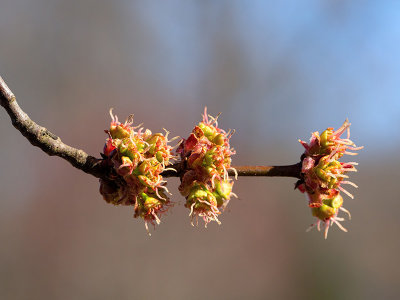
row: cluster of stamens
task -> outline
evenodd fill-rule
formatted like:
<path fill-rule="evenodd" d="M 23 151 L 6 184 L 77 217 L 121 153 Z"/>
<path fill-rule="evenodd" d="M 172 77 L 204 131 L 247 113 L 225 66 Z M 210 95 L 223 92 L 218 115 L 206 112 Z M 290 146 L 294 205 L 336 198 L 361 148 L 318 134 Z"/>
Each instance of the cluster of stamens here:
<path fill-rule="evenodd" d="M 165 135 L 158 133 L 153 134 L 149 129 L 144 130 L 140 125 L 132 128 L 133 116 L 129 116 L 125 123 L 119 123 L 117 116 L 112 115 L 112 110 L 109 111 L 112 119 L 110 129 L 105 131 L 108 134 L 102 155 L 104 159 L 103 163 L 107 164 L 112 167 L 114 172 L 109 176 L 109 180 L 100 179 L 100 191 L 106 201 L 115 205 L 134 205 L 134 217 L 140 217 L 144 219 L 146 228 L 148 232 L 148 223 L 154 225 L 160 223 L 160 215 L 167 210 L 171 203 L 168 196 L 169 192 L 161 174 L 165 169 L 166 171 L 172 157 L 171 151 L 172 147 L 168 145 L 168 131 L 165 129 Z"/>
<path fill-rule="evenodd" d="M 155 225 L 160 223 L 160 216 L 172 205 L 167 194 L 170 194 L 162 177 L 163 172 L 169 170 L 177 171 L 177 168 L 167 168 L 170 164 L 172 147 L 168 145 L 168 131 L 153 134 L 149 129 L 144 130 L 140 125 L 132 127 L 133 119 L 132 115 L 122 124 L 110 109 L 111 120 L 110 129 L 105 131 L 108 135 L 102 154 L 104 164 L 112 171 L 100 180 L 100 192 L 106 201 L 115 205 L 134 205 L 134 217 L 143 218 L 148 232 L 148 223 Z M 229 143 L 234 130 L 226 132 L 218 126 L 218 117 L 209 116 L 205 107 L 202 121 L 194 128 L 187 139 L 182 139 L 176 152 L 180 158 L 180 192 L 186 199 L 185 206 L 191 210 L 189 214 L 193 224 L 194 220 L 203 219 L 205 226 L 212 221 L 220 223 L 218 217 L 229 202 L 232 196 L 237 196 L 232 192 L 233 180 L 229 178 L 228 171 L 237 178 L 237 172 L 231 165 L 231 156 L 236 153 Z M 348 172 L 356 172 L 356 162 L 340 162 L 339 160 L 344 154 L 357 155 L 356 151 L 363 148 L 355 145 L 350 139 L 350 124 L 347 119 L 336 132 L 331 127 L 321 133 L 313 132 L 309 143 L 299 140 L 305 149 L 302 158 L 301 178 L 295 186 L 307 196 L 312 215 L 318 219 L 308 230 L 316 226 L 319 231 L 322 222 L 326 239 L 329 229 L 334 223 L 344 231 L 348 231 L 339 223 L 345 219 L 338 216 L 339 211 L 344 211 L 351 218 L 349 211 L 343 208 L 342 192 L 353 199 L 353 195 L 342 186 L 351 185 L 357 188 L 357 185 L 348 180 Z M 346 139 L 340 136 L 347 131 Z"/>
<path fill-rule="evenodd" d="M 189 215 L 192 219 L 192 225 L 195 218 L 198 224 L 198 216 L 204 220 L 206 227 L 209 222 L 214 221 L 220 224 L 218 217 L 221 213 L 220 208 L 224 209 L 230 200 L 231 196 L 236 196 L 232 191 L 233 182 L 228 175 L 228 170 L 232 170 L 236 175 L 236 170 L 231 167 L 231 156 L 236 152 L 229 146 L 229 140 L 234 132 L 232 131 L 226 132 L 218 127 L 218 117 L 208 116 L 205 108 L 203 117 L 203 121 L 198 124 L 187 139 L 183 139 L 177 151 L 185 165 L 185 171 L 181 178 L 180 192 L 186 199 L 185 206 L 191 210 Z"/>
<path fill-rule="evenodd" d="M 326 129 L 320 136 L 318 132 L 313 132 L 309 143 L 299 140 L 304 147 L 305 151 L 302 157 L 302 179 L 298 182 L 296 186 L 302 193 L 306 193 L 313 216 L 318 219 L 316 223 L 312 224 L 308 230 L 316 225 L 319 231 L 321 222 L 325 225 L 325 238 L 327 238 L 329 228 L 334 223 L 343 231 L 348 232 L 339 222 L 345 219 L 337 216 L 340 210 L 344 211 L 351 218 L 350 212 L 342 207 L 343 199 L 340 193 L 341 191 L 353 199 L 353 195 L 342 186 L 348 184 L 357 188 L 357 185 L 352 182 L 348 181 L 348 172 L 356 172 L 356 162 L 339 162 L 339 160 L 344 154 L 351 155 L 358 155 L 354 152 L 364 147 L 357 147 L 350 139 L 350 124 L 347 119 L 336 132 L 331 128 Z M 347 131 L 347 138 L 341 138 L 341 135 Z"/>

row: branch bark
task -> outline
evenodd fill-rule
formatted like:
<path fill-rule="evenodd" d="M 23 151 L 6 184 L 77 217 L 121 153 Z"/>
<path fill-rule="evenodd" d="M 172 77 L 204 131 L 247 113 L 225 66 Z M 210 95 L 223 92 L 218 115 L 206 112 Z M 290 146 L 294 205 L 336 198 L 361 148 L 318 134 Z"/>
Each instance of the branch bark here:
<path fill-rule="evenodd" d="M 109 176 L 114 171 L 109 167 L 102 163 L 102 159 L 88 155 L 85 151 L 69 146 L 62 142 L 60 138 L 45 128 L 32 121 L 26 113 L 19 106 L 14 95 L 0 76 L 0 104 L 7 112 L 15 128 L 20 131 L 22 135 L 26 137 L 31 144 L 38 147 L 51 156 L 57 156 L 66 160 L 76 168 L 81 170 L 98 178 L 108 180 Z M 237 176 L 279 176 L 300 178 L 301 168 L 301 163 L 285 166 L 233 166 L 237 171 Z M 162 175 L 166 177 L 176 177 L 181 175 L 184 170 L 184 164 L 180 162 L 168 167 L 176 170 L 174 171 L 165 171 Z M 235 174 L 233 170 L 229 170 L 229 175 L 234 176 Z"/>
<path fill-rule="evenodd" d="M 21 132 L 22 135 L 26 137 L 31 144 L 38 147 L 51 156 L 58 156 L 68 161 L 75 167 L 87 173 L 99 178 L 105 177 L 108 173 L 108 171 L 101 163 L 102 160 L 89 155 L 85 151 L 69 146 L 62 142 L 60 138 L 45 128 L 37 124 L 29 118 L 29 117 L 19 106 L 14 95 L 0 76 L 0 103 L 8 113 L 14 127 Z"/>
<path fill-rule="evenodd" d="M 302 163 L 300 162 L 292 165 L 278 166 L 231 166 L 235 169 L 238 176 L 253 176 L 282 177 L 292 177 L 296 178 L 301 179 L 301 173 Z M 180 162 L 167 167 L 176 170 L 174 171 L 170 170 L 162 173 L 163 177 L 175 177 L 183 175 L 185 168 L 183 163 Z M 230 176 L 236 176 L 235 172 L 231 169 L 227 171 Z"/>

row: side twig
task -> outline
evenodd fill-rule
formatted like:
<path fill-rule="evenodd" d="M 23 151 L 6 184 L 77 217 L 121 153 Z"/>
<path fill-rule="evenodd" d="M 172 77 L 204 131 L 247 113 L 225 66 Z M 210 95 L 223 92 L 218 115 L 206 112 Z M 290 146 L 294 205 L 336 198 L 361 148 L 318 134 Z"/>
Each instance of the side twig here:
<path fill-rule="evenodd" d="M 105 164 L 102 164 L 102 159 L 88 155 L 85 151 L 69 146 L 62 142 L 60 138 L 45 128 L 32 121 L 26 113 L 19 106 L 14 95 L 0 76 L 0 104 L 7 112 L 15 128 L 20 131 L 22 135 L 26 137 L 31 144 L 38 147 L 51 156 L 57 156 L 66 160 L 76 168 L 81 170 L 98 178 L 108 179 L 109 175 L 113 173 L 111 168 Z M 237 171 L 237 176 L 279 176 L 300 178 L 301 167 L 301 163 L 285 166 L 233 166 Z M 176 170 L 174 171 L 165 171 L 162 176 L 169 177 L 176 177 L 181 175 L 184 170 L 184 163 L 177 163 L 168 167 Z M 234 176 L 235 174 L 233 170 L 229 170 L 229 175 Z"/>

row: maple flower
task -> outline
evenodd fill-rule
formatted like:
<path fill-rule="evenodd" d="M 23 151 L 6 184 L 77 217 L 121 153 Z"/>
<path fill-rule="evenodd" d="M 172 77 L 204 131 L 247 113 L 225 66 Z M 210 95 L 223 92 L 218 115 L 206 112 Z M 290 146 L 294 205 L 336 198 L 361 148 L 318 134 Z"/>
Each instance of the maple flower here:
<path fill-rule="evenodd" d="M 108 135 L 103 151 L 103 163 L 113 167 L 114 173 L 109 176 L 109 180 L 100 179 L 100 192 L 103 196 L 104 200 L 115 205 L 133 205 L 135 213 L 133 217 L 141 217 L 145 222 L 145 226 L 148 232 L 148 223 L 155 225 L 160 223 L 160 215 L 166 211 L 171 204 L 169 199 L 166 194 L 169 193 L 161 174 L 168 166 L 172 157 L 171 151 L 172 147 L 168 145 L 168 130 L 166 134 L 158 133 L 153 134 L 149 129 L 144 130 L 140 125 L 132 128 L 133 116 L 129 116 L 125 123 L 119 123 L 117 116 L 112 115 L 112 110 L 110 110 L 111 122 L 110 129 L 105 131 Z"/>
<path fill-rule="evenodd" d="M 205 226 L 212 221 L 216 221 L 219 225 L 218 215 L 221 213 L 219 208 L 225 208 L 230 200 L 231 196 L 236 196 L 232 191 L 233 182 L 228 175 L 228 170 L 231 169 L 235 170 L 231 166 L 231 156 L 235 153 L 234 149 L 230 147 L 229 140 L 234 132 L 232 131 L 226 132 L 218 127 L 218 116 L 214 117 L 207 115 L 207 109 L 205 108 L 202 121 L 195 127 L 190 135 L 187 139 L 183 139 L 177 151 L 181 158 L 186 164 L 186 172 L 181 178 L 181 184 L 179 187 L 181 194 L 186 197 L 186 207 L 190 208 L 190 215 L 192 219 L 200 217 L 204 220 Z"/>
<path fill-rule="evenodd" d="M 319 232 L 320 230 L 320 224 L 323 223 L 325 227 L 324 232 L 325 239 L 327 238 L 329 227 L 335 223 L 339 228 L 345 232 L 348 230 L 339 223 L 345 219 L 338 216 L 339 211 L 343 211 L 348 214 L 349 219 L 351 219 L 350 212 L 343 207 L 343 199 L 339 192 L 335 190 L 331 189 L 323 192 L 316 192 L 313 194 L 308 193 L 306 194 L 309 200 L 309 206 L 311 209 L 312 215 L 317 218 L 317 221 L 308 228 L 307 231 L 311 230 L 316 224 Z"/>
<path fill-rule="evenodd" d="M 313 132 L 309 143 L 299 140 L 305 149 L 304 155 L 308 156 L 323 155 L 328 155 L 334 152 L 339 159 L 343 154 L 352 155 L 357 155 L 357 153 L 350 151 L 354 151 L 362 149 L 364 147 L 357 147 L 350 139 L 350 124 L 347 118 L 340 128 L 335 131 L 333 128 L 328 128 L 319 135 L 319 132 Z M 341 135 L 345 132 L 347 132 L 347 138 L 341 138 Z"/>
<path fill-rule="evenodd" d="M 306 193 L 313 216 L 317 218 L 317 222 L 310 227 L 310 229 L 316 224 L 319 231 L 320 227 L 320 223 L 323 222 L 325 226 L 325 239 L 327 236 L 329 227 L 334 223 L 343 231 L 347 231 L 339 222 L 345 220 L 337 216 L 340 210 L 345 211 L 350 217 L 350 213 L 342 207 L 343 199 L 339 192 L 342 192 L 354 199 L 352 194 L 345 189 L 343 185 L 351 185 L 357 188 L 357 185 L 348 180 L 347 172 L 356 172 L 356 162 L 339 162 L 339 160 L 344 154 L 351 155 L 357 155 L 356 151 L 364 147 L 357 147 L 350 139 L 350 124 L 347 119 L 338 130 L 334 131 L 333 128 L 328 128 L 319 135 L 319 132 L 313 132 L 309 143 L 299 140 L 305 149 L 302 159 L 302 179 L 295 185 L 302 193 Z M 341 135 L 347 131 L 347 137 L 342 139 Z"/>

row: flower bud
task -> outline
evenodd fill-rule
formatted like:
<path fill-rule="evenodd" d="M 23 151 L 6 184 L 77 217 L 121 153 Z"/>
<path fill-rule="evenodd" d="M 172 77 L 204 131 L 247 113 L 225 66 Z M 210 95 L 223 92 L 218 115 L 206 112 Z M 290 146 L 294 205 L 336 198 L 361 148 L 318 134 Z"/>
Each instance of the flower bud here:
<path fill-rule="evenodd" d="M 135 217 L 140 217 L 144 219 L 146 228 L 148 229 L 147 223 L 160 223 L 159 216 L 166 211 L 170 204 L 169 200 L 165 193 L 168 192 L 161 175 L 169 163 L 172 156 L 171 148 L 168 144 L 167 136 L 168 131 L 165 137 L 162 133 L 153 134 L 147 129 L 143 131 L 142 128 L 132 127 L 132 116 L 123 124 L 119 123 L 117 117 L 110 112 L 112 120 L 110 128 L 107 132 L 109 137 L 106 141 L 104 148 L 103 163 L 114 167 L 115 173 L 111 174 L 109 180 L 100 180 L 100 192 L 106 201 L 113 204 L 134 205 L 135 209 Z"/>
<path fill-rule="evenodd" d="M 354 151 L 362 149 L 364 147 L 357 147 L 350 139 L 350 124 L 347 119 L 337 131 L 332 128 L 327 128 L 320 136 L 318 132 L 313 132 L 309 143 L 299 140 L 305 149 L 302 159 L 302 179 L 295 185 L 301 192 L 307 194 L 313 216 L 318 218 L 317 223 L 313 224 L 310 228 L 316 225 L 319 230 L 320 222 L 325 223 L 325 238 L 327 235 L 329 226 L 333 223 L 337 224 L 340 229 L 347 231 L 339 222 L 344 219 L 337 217 L 339 210 L 343 210 L 350 215 L 349 212 L 342 207 L 343 199 L 339 192 L 343 192 L 353 199 L 353 195 L 343 188 L 344 183 L 357 187 L 355 184 L 347 180 L 348 177 L 347 172 L 355 172 L 357 163 L 352 162 L 348 163 L 339 162 L 339 160 L 344 154 L 353 155 L 357 155 Z M 341 138 L 341 135 L 347 131 L 347 138 Z"/>
<path fill-rule="evenodd" d="M 231 169 L 231 156 L 236 152 L 229 146 L 229 140 L 232 134 L 226 132 L 218 127 L 217 119 L 207 115 L 206 108 L 202 120 L 193 130 L 188 139 L 182 141 L 177 152 L 186 163 L 187 168 L 186 172 L 181 178 L 181 184 L 179 188 L 182 195 L 186 197 L 186 202 L 185 206 L 191 209 L 190 214 L 193 223 L 193 217 L 197 218 L 202 217 L 206 225 L 211 221 L 219 222 L 217 217 L 220 213 L 219 208 L 226 206 L 230 199 L 231 195 L 237 196 L 232 191 L 232 187 L 233 183 L 228 179 L 228 170 Z"/>

